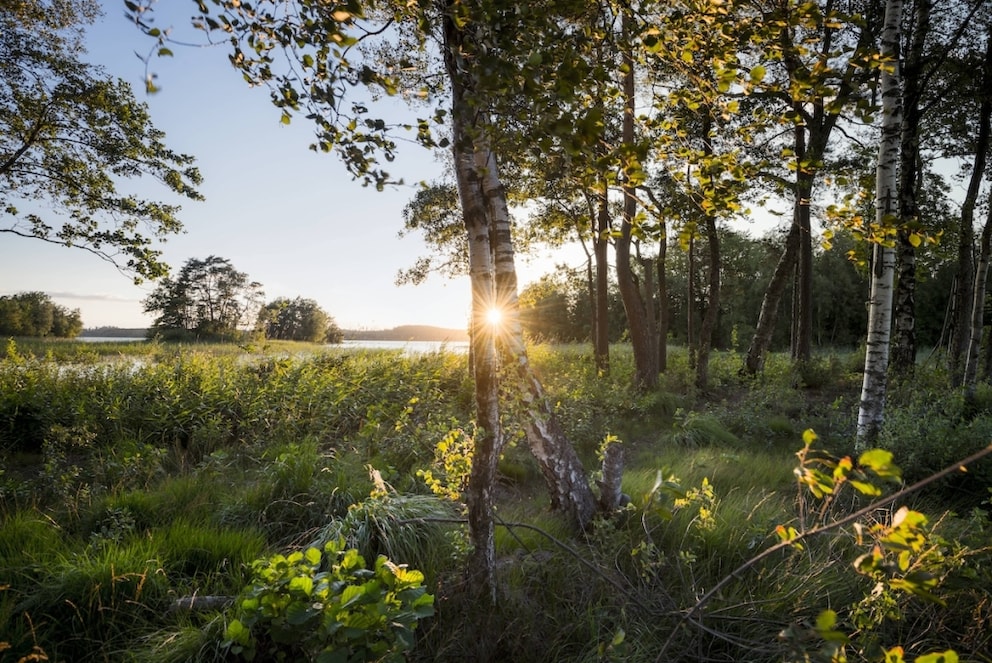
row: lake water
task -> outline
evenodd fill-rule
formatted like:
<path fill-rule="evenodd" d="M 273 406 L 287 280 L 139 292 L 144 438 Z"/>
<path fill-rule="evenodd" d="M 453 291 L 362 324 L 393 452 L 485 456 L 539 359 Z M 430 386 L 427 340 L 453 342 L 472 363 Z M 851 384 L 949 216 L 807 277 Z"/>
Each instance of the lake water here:
<path fill-rule="evenodd" d="M 398 341 L 376 340 L 345 340 L 342 344 L 330 347 L 336 347 L 360 349 L 377 349 L 400 350 L 407 354 L 419 354 L 435 352 L 443 350 L 458 353 L 466 353 L 468 349 L 468 341 Z"/>
<path fill-rule="evenodd" d="M 400 350 L 407 354 L 419 354 L 435 352 L 443 350 L 458 353 L 466 353 L 468 349 L 468 341 L 399 341 L 377 340 L 345 340 L 342 344 L 329 346 L 338 348 L 351 349 L 371 349 Z M 139 342 L 147 339 L 140 337 L 94 337 L 77 337 L 76 340 L 87 343 L 114 342 Z"/>

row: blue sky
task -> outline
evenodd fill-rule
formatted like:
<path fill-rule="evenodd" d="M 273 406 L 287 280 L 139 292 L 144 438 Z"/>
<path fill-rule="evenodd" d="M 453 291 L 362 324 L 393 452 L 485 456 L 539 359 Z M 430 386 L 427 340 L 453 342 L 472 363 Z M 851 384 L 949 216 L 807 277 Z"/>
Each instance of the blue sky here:
<path fill-rule="evenodd" d="M 311 127 L 301 116 L 288 126 L 282 125 L 265 89 L 250 89 L 227 61 L 224 48 L 173 48 L 175 56 L 151 61 L 162 91 L 150 97 L 144 94 L 145 65 L 134 52 L 146 53 L 154 44 L 123 18 L 123 1 L 106 0 L 104 17 L 87 31 L 88 59 L 131 83 L 138 97 L 149 104 L 154 124 L 166 132 L 168 145 L 174 150 L 195 155 L 203 175 L 205 202 L 182 201 L 181 218 L 187 231 L 161 245 L 166 260 L 175 270 L 190 257 L 222 256 L 265 287 L 266 298 L 304 296 L 315 300 L 345 328 L 387 328 L 403 324 L 428 324 L 464 328 L 471 300 L 467 277 L 448 282 L 436 276 L 420 287 L 394 285 L 396 270 L 410 266 L 426 249 L 418 237 L 398 238 L 404 205 L 411 199 L 418 181 L 436 178 L 443 168 L 431 153 L 413 144 L 403 145 L 391 170 L 408 184 L 379 193 L 354 181 L 335 156 L 310 152 Z M 41 241 L 4 236 L 0 240 L 0 295 L 34 290 L 47 292 L 60 304 L 81 311 L 84 326 L 144 326 L 152 322 L 140 305 L 154 284 L 135 285 L 111 265 L 82 250 L 50 246 Z M 158 26 L 167 27 L 171 18 L 180 38 L 196 5 L 191 2 L 172 0 L 157 5 Z M 155 182 L 128 182 L 121 187 L 153 199 L 174 201 Z M 553 267 L 553 261 L 520 266 L 522 284 Z M 401 102 L 385 101 L 402 113 Z"/>

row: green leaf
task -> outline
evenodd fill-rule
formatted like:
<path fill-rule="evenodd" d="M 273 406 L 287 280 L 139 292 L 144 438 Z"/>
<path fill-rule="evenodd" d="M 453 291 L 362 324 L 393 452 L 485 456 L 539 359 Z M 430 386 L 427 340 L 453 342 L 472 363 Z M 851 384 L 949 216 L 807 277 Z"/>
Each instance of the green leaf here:
<path fill-rule="evenodd" d="M 917 658 L 915 663 L 958 663 L 959 658 L 955 651 L 951 650 L 940 653 L 931 653 Z"/>
<path fill-rule="evenodd" d="M 870 496 L 878 496 L 882 494 L 882 490 L 872 484 L 856 480 L 850 480 L 849 484 L 861 493 Z"/>
<path fill-rule="evenodd" d="M 873 449 L 865 452 L 861 455 L 858 461 L 860 466 L 871 471 L 880 477 L 885 478 L 889 477 L 898 479 L 901 475 L 901 471 L 897 466 L 893 464 L 893 454 L 887 450 L 879 449 Z"/>

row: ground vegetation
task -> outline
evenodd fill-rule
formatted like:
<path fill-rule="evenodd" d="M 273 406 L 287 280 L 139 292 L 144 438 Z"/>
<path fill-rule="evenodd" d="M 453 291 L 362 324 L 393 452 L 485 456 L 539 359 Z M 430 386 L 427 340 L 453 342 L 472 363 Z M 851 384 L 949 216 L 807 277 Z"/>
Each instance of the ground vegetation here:
<path fill-rule="evenodd" d="M 0 566 L 6 570 L 0 597 L 0 649 L 10 659 L 48 656 L 50 660 L 230 661 L 246 655 L 314 661 L 331 651 L 373 661 L 387 655 L 431 661 L 709 661 L 918 660 L 987 661 L 991 549 L 988 503 L 992 472 L 989 460 L 956 464 L 987 446 L 992 430 L 992 393 L 979 384 L 973 401 L 946 387 L 941 366 L 921 366 L 914 382 L 892 388 L 878 442 L 888 452 L 852 452 L 862 356 L 855 353 L 819 353 L 798 372 L 787 354 L 772 353 L 759 377 L 739 376 L 740 352 L 714 351 L 709 389 L 698 391 L 688 352 L 676 346 L 656 391 L 635 390 L 630 347 L 614 345 L 607 379 L 584 346 L 531 346 L 530 355 L 583 462 L 591 468 L 610 446 L 621 444 L 628 458 L 619 507 L 576 537 L 565 514 L 552 511 L 539 466 L 526 450 L 523 431 L 510 426 L 497 477 L 497 604 L 481 603 L 462 571 L 469 552 L 463 499 L 475 431 L 473 384 L 464 354 L 350 351 L 299 344 L 177 346 L 160 342 L 119 343 L 104 353 L 75 344 L 26 340 L 8 343 L 0 361 Z M 371 615 L 393 615 L 385 626 Z M 922 489 L 899 492 L 923 479 Z"/>

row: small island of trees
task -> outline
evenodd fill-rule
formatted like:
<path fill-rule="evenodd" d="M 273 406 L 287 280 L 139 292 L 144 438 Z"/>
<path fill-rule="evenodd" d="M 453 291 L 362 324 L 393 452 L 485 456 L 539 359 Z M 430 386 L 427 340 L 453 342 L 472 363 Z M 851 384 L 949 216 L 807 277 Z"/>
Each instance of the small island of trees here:
<path fill-rule="evenodd" d="M 343 335 L 333 318 L 313 300 L 300 297 L 293 299 L 282 297 L 265 304 L 262 283 L 250 280 L 246 273 L 237 271 L 228 259 L 211 255 L 204 259 L 192 258 L 186 261 L 175 277 L 165 277 L 144 302 L 144 312 L 158 314 L 148 333 L 169 340 L 239 340 L 258 335 L 271 339 L 327 343 L 341 343 Z"/>

